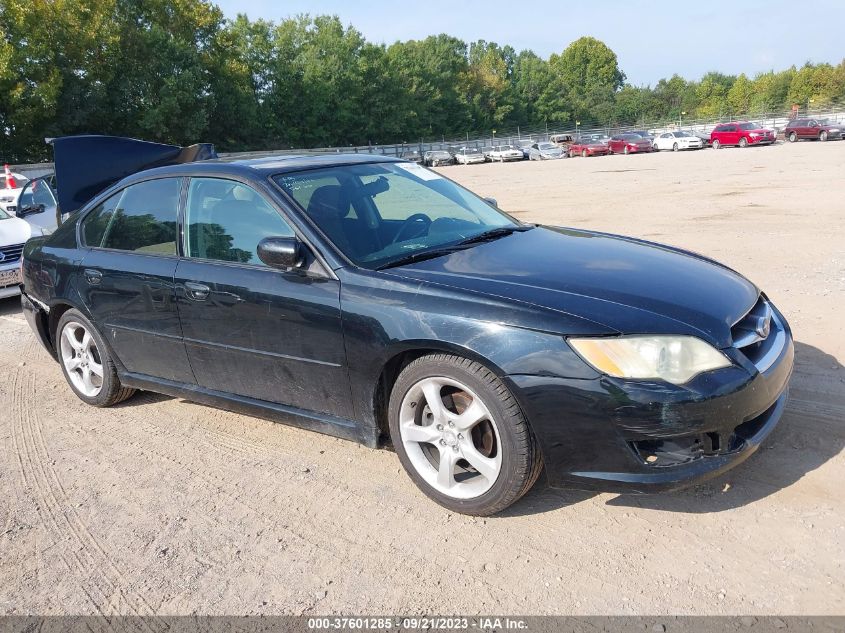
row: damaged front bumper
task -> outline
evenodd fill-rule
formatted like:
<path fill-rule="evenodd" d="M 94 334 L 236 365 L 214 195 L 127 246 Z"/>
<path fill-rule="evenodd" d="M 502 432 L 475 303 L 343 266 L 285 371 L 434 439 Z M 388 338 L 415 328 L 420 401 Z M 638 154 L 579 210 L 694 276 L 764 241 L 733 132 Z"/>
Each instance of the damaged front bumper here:
<path fill-rule="evenodd" d="M 585 380 L 539 376 L 508 376 L 510 387 L 519 400 L 541 446 L 549 482 L 551 486 L 613 492 L 655 492 L 676 489 L 714 477 L 737 465 L 753 454 L 778 423 L 786 404 L 788 383 L 793 367 L 794 351 L 791 333 L 785 328 L 783 344 L 776 358 L 760 372 L 736 351 L 735 366 L 702 374 L 683 386 L 659 382 L 635 381 L 603 377 Z"/>

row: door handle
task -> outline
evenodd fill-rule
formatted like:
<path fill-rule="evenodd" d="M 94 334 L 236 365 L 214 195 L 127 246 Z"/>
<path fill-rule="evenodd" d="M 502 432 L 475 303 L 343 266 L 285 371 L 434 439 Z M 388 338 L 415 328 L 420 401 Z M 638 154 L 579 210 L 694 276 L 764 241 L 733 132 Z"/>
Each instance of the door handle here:
<path fill-rule="evenodd" d="M 87 282 L 91 285 L 97 285 L 101 282 L 102 278 L 102 272 L 97 270 L 91 269 L 84 269 L 83 274 Z"/>
<path fill-rule="evenodd" d="M 207 299 L 211 289 L 206 285 L 194 282 L 185 282 L 184 284 L 187 297 L 190 299 L 197 301 L 203 301 Z"/>

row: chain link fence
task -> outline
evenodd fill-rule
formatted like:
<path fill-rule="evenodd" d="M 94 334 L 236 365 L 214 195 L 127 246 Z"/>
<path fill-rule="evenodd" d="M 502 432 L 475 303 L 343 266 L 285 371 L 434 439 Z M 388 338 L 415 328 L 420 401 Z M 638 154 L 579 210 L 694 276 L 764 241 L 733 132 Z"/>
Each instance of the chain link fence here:
<path fill-rule="evenodd" d="M 728 112 L 717 118 L 699 119 L 687 119 L 682 116 L 675 120 L 662 120 L 624 126 L 607 126 L 571 124 L 546 125 L 540 128 L 493 131 L 486 135 L 467 133 L 464 138 L 449 138 L 443 137 L 439 140 L 420 140 L 419 142 L 274 150 L 219 154 L 223 158 L 244 159 L 307 153 L 365 153 L 398 157 L 410 157 L 415 152 L 422 156 L 425 152 L 439 150 L 455 152 L 465 148 L 487 151 L 497 146 L 507 145 L 518 146 L 547 141 L 555 134 L 569 134 L 576 136 L 590 134 L 603 134 L 612 135 L 626 131 L 645 130 L 655 135 L 668 131 L 684 130 L 696 134 L 708 136 L 714 126 L 725 121 L 747 118 L 781 132 L 791 118 L 797 116 L 801 118 L 809 117 L 845 123 L 845 105 L 835 104 L 815 109 L 809 102 L 806 107 L 796 110 L 784 110 L 741 115 Z M 13 165 L 12 170 L 31 178 L 51 173 L 53 169 L 52 163 Z"/>

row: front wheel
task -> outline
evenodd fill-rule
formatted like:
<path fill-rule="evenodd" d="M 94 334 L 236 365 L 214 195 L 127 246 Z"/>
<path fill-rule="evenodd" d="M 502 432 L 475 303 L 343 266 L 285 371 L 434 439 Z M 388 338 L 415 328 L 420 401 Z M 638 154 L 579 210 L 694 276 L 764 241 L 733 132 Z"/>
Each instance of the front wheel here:
<path fill-rule="evenodd" d="M 586 148 L 585 150 L 582 150 L 581 155 L 582 157 L 586 158 L 588 155 Z"/>
<path fill-rule="evenodd" d="M 822 141 L 827 141 L 828 139 L 828 132 L 826 131 L 822 131 L 819 136 L 819 140 Z"/>
<path fill-rule="evenodd" d="M 627 155 L 628 153 L 629 155 L 629 148 L 626 146 L 623 150 L 623 154 Z"/>
<path fill-rule="evenodd" d="M 721 144 L 719 140 L 717 139 L 716 139 L 712 141 L 712 148 L 717 150 L 721 148 Z"/>
<path fill-rule="evenodd" d="M 98 407 L 107 407 L 127 399 L 135 393 L 134 389 L 122 387 L 114 363 L 103 339 L 86 317 L 76 309 L 70 309 L 62 315 L 57 328 L 58 355 L 63 372 L 68 383 L 79 398 L 88 404 Z"/>
<path fill-rule="evenodd" d="M 485 516 L 500 512 L 522 497 L 534 484 L 542 469 L 542 461 L 536 441 L 521 410 L 505 384 L 493 373 L 481 364 L 455 355 L 434 354 L 424 356 L 409 364 L 400 374 L 391 392 L 388 414 L 391 439 L 402 464 L 415 484 L 428 496 L 447 509 L 470 515 Z"/>
<path fill-rule="evenodd" d="M 674 143 L 673 146 L 673 151 L 675 152 L 679 151 L 679 147 L 677 143 Z"/>
<path fill-rule="evenodd" d="M 739 141 L 739 147 L 742 148 L 746 148 L 748 145 L 748 141 L 746 137 L 741 137 Z"/>

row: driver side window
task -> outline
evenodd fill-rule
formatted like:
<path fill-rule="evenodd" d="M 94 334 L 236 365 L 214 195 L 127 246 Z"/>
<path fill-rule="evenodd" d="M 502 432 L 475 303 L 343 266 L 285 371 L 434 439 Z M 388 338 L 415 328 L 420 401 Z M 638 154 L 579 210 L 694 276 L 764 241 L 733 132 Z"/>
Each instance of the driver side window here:
<path fill-rule="evenodd" d="M 271 205 L 254 189 L 240 182 L 216 178 L 192 178 L 189 187 L 186 210 L 186 256 L 209 260 L 264 266 L 257 254 L 258 242 L 267 237 L 292 237 L 296 234 L 275 208 Z"/>

